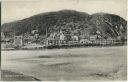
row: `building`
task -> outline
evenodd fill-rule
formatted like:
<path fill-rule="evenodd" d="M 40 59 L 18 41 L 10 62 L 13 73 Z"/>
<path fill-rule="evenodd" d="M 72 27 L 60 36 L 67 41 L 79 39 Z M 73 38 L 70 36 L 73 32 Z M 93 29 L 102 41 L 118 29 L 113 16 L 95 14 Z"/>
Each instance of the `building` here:
<path fill-rule="evenodd" d="M 71 36 L 73 41 L 78 41 L 79 40 L 78 36 L 74 35 L 72 36 Z"/>
<path fill-rule="evenodd" d="M 60 34 L 59 38 L 60 36 L 60 40 L 65 40 L 65 36 L 62 32 L 62 34 Z"/>
<path fill-rule="evenodd" d="M 35 34 L 34 37 L 36 39 L 40 38 L 39 37 L 39 34 Z"/>
<path fill-rule="evenodd" d="M 66 42 L 66 38 L 65 34 L 61 31 L 58 33 L 54 32 L 50 34 L 51 35 L 47 38 L 46 43 L 46 45 L 59 45 L 67 43 Z"/>
<path fill-rule="evenodd" d="M 22 36 L 15 36 L 14 39 L 14 46 L 17 47 L 22 47 L 23 45 L 23 40 Z"/>
<path fill-rule="evenodd" d="M 49 36 L 46 40 L 46 45 L 53 45 L 55 42 L 54 38 L 50 37 Z"/>
<path fill-rule="evenodd" d="M 5 41 L 5 36 L 3 32 L 1 32 L 1 41 Z"/>
<path fill-rule="evenodd" d="M 29 44 L 33 42 L 35 40 L 34 36 L 26 34 L 25 36 L 24 34 L 23 41 L 24 46 L 25 44 Z"/>
<path fill-rule="evenodd" d="M 89 39 L 90 38 L 90 34 L 93 34 L 91 32 L 95 31 L 94 30 L 94 28 L 92 27 L 88 28 L 83 28 L 85 29 L 81 30 L 81 33 L 80 38 L 83 39 Z"/>
<path fill-rule="evenodd" d="M 90 37 L 90 41 L 94 41 L 98 39 L 96 38 L 99 36 L 95 35 L 91 35 Z"/>

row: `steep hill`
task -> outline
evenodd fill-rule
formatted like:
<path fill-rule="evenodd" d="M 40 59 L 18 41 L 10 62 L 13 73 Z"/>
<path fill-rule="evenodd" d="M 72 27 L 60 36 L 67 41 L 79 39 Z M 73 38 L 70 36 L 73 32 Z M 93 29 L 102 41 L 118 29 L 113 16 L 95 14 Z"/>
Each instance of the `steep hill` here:
<path fill-rule="evenodd" d="M 117 38 L 117 36 L 127 37 L 126 36 L 127 22 L 122 18 L 118 16 L 113 14 L 101 13 L 97 13 L 90 15 L 86 13 L 82 12 L 80 12 L 72 10 L 60 10 L 62 11 L 51 12 L 43 13 L 21 20 L 9 23 L 6 23 L 2 25 L 1 30 L 8 36 L 10 36 L 15 33 L 16 35 L 20 35 L 25 33 L 27 32 L 31 32 L 31 30 L 38 29 L 40 35 L 45 35 L 47 29 L 48 33 L 55 32 L 61 29 L 71 29 L 68 31 L 72 31 L 78 29 L 82 30 L 86 28 L 92 28 L 96 30 L 92 30 L 91 30 L 90 34 L 97 34 L 96 31 L 97 30 L 100 31 L 100 35 L 103 37 L 113 37 Z"/>
<path fill-rule="evenodd" d="M 101 31 L 102 35 L 104 35 L 108 37 L 111 37 L 124 36 L 126 37 L 127 33 L 126 35 L 127 31 L 127 22 L 122 18 L 118 16 L 113 14 L 101 13 L 96 13 L 90 16 L 92 17 L 90 21 L 94 24 L 95 24 L 96 27 Z"/>

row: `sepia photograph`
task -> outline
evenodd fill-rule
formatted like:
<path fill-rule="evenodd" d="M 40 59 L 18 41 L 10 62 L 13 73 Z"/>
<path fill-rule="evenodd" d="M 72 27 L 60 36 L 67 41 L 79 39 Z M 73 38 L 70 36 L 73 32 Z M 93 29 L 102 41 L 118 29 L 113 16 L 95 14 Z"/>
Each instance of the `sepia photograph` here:
<path fill-rule="evenodd" d="M 1 3 L 1 81 L 127 81 L 127 0 L 2 0 Z"/>

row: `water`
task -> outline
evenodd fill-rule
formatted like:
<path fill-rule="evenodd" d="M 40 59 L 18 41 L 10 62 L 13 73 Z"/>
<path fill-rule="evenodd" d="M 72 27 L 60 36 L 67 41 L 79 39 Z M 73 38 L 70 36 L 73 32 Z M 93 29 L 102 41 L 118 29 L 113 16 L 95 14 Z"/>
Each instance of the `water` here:
<path fill-rule="evenodd" d="M 125 79 L 126 77 L 125 73 L 127 73 L 126 70 L 126 51 L 127 51 L 125 46 L 120 46 L 122 47 L 112 47 L 94 48 L 79 48 L 65 49 L 61 49 L 43 50 L 28 50 L 2 51 L 1 56 L 2 54 L 2 69 L 7 70 L 14 72 L 20 73 L 31 76 L 35 77 L 41 80 L 80 80 L 97 79 L 105 80 L 114 79 Z M 114 73 L 115 69 L 117 72 L 118 73 L 116 74 Z M 118 77 L 117 77 L 112 74 L 118 75 Z M 119 72 L 120 72 L 121 70 L 121 74 Z M 124 75 L 122 75 L 123 72 Z M 104 76 L 105 74 L 105 78 Z"/>

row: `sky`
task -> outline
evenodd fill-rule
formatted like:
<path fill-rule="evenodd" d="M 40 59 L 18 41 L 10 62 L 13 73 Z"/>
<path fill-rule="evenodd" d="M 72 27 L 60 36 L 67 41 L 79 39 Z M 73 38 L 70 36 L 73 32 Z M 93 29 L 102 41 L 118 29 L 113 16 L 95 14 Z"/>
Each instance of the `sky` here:
<path fill-rule="evenodd" d="M 91 14 L 101 12 L 109 13 L 118 15 L 124 18 L 125 20 L 127 16 L 127 0 L 3 0 L 2 3 L 2 8 L 1 12 L 2 18 L 1 17 L 2 22 L 3 23 L 1 24 L 10 22 L 14 21 L 19 20 L 30 17 L 31 16 L 41 13 L 46 12 L 56 11 L 66 9 L 77 10 L 75 11 L 85 12 Z"/>

